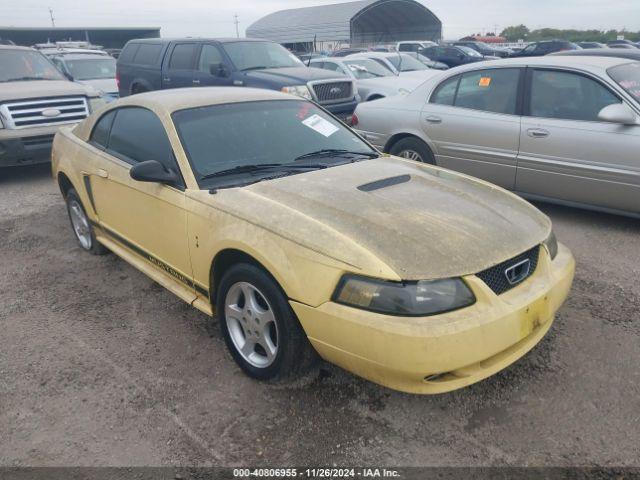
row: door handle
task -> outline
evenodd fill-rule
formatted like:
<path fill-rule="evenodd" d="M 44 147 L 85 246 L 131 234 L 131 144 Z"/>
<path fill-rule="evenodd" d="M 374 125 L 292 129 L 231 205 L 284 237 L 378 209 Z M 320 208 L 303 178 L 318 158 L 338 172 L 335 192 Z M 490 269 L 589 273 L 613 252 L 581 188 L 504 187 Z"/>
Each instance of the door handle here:
<path fill-rule="evenodd" d="M 200 83 L 201 83 L 199 79 L 194 79 L 193 82 L 193 84 L 200 85 Z"/>
<path fill-rule="evenodd" d="M 427 122 L 435 124 L 438 124 L 442 123 L 442 119 L 440 117 L 434 116 L 427 116 L 425 119 Z"/>
<path fill-rule="evenodd" d="M 533 138 L 545 138 L 549 136 L 550 132 L 544 129 L 528 129 L 527 132 L 528 136 L 532 137 Z"/>
<path fill-rule="evenodd" d="M 109 177 L 108 173 L 106 170 L 102 169 L 98 169 L 96 173 L 98 177 L 105 178 L 105 179 Z"/>
<path fill-rule="evenodd" d="M 166 77 L 162 79 L 164 80 L 162 81 L 167 82 L 171 82 L 171 78 Z"/>

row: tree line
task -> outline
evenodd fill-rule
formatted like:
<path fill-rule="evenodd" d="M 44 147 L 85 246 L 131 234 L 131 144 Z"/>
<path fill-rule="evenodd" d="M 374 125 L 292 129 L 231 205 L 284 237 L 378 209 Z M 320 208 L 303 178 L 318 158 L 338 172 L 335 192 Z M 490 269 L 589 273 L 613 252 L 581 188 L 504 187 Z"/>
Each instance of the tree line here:
<path fill-rule="evenodd" d="M 509 26 L 502 31 L 501 36 L 506 38 L 510 42 L 516 42 L 522 40 L 531 42 L 554 39 L 562 39 L 574 42 L 589 41 L 593 41 L 605 43 L 616 39 L 620 35 L 624 35 L 624 38 L 635 42 L 640 41 L 640 32 L 634 32 L 613 30 L 603 31 L 594 29 L 590 30 L 560 29 L 547 28 L 531 30 L 525 25 Z"/>

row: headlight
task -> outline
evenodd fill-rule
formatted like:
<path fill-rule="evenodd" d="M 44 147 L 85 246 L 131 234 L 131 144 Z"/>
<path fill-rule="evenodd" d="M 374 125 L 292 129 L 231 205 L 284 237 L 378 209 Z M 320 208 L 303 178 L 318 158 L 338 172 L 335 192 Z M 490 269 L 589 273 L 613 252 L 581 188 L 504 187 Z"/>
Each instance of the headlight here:
<path fill-rule="evenodd" d="M 461 279 L 450 279 L 431 281 L 403 282 L 392 282 L 351 275 L 345 275 L 340 282 L 333 296 L 334 302 L 378 313 L 399 316 L 428 316 L 460 309 L 474 304 L 476 299 L 473 293 Z"/>
<path fill-rule="evenodd" d="M 98 110 L 107 105 L 107 102 L 101 97 L 93 97 L 88 99 L 89 107 L 89 112 L 92 113 L 96 112 Z"/>
<path fill-rule="evenodd" d="M 306 85 L 301 85 L 299 86 L 291 86 L 283 87 L 281 91 L 285 93 L 296 95 L 310 100 L 313 98 L 309 89 Z"/>
<path fill-rule="evenodd" d="M 548 238 L 544 241 L 544 245 L 549 253 L 552 260 L 555 259 L 558 253 L 558 244 L 557 239 L 553 230 L 552 231 Z"/>

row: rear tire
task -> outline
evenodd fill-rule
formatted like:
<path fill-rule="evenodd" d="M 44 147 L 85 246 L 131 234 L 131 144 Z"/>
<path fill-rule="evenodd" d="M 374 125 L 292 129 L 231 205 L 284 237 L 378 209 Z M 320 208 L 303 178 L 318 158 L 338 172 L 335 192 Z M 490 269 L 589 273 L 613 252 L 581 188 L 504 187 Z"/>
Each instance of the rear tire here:
<path fill-rule="evenodd" d="M 241 263 L 233 266 L 223 275 L 217 293 L 218 316 L 226 344 L 235 361 L 248 376 L 260 380 L 280 380 L 301 373 L 314 363 L 316 355 L 311 346 L 285 295 L 277 284 L 266 272 L 254 265 Z"/>
<path fill-rule="evenodd" d="M 109 252 L 104 246 L 97 241 L 94 229 L 87 215 L 84 207 L 75 189 L 72 188 L 67 191 L 66 198 L 67 210 L 75 237 L 82 249 L 94 255 L 103 255 Z"/>
<path fill-rule="evenodd" d="M 427 144 L 421 140 L 415 137 L 406 137 L 395 143 L 391 148 L 389 154 L 407 159 L 416 161 L 427 164 L 436 165 L 435 157 Z"/>

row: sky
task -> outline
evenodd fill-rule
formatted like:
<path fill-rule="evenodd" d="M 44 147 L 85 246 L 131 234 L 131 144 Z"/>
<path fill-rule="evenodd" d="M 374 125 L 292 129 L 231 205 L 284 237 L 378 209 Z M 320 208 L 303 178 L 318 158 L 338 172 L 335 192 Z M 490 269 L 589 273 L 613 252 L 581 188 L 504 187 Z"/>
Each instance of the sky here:
<path fill-rule="evenodd" d="M 337 0 L 170 0 L 0 0 L 0 26 L 28 26 L 37 27 L 50 26 L 49 7 L 53 8 L 56 26 L 63 27 L 88 26 L 159 26 L 163 36 L 235 36 L 234 16 L 238 15 L 240 35 L 252 22 L 269 13 L 283 9 L 341 2 Z M 546 27 L 607 30 L 625 28 L 632 31 L 640 31 L 640 0 L 420 0 L 423 4 L 432 10 L 443 22 L 444 37 L 448 39 L 461 37 L 469 34 L 496 31 L 500 32 L 504 27 L 523 23 L 533 29 Z"/>

